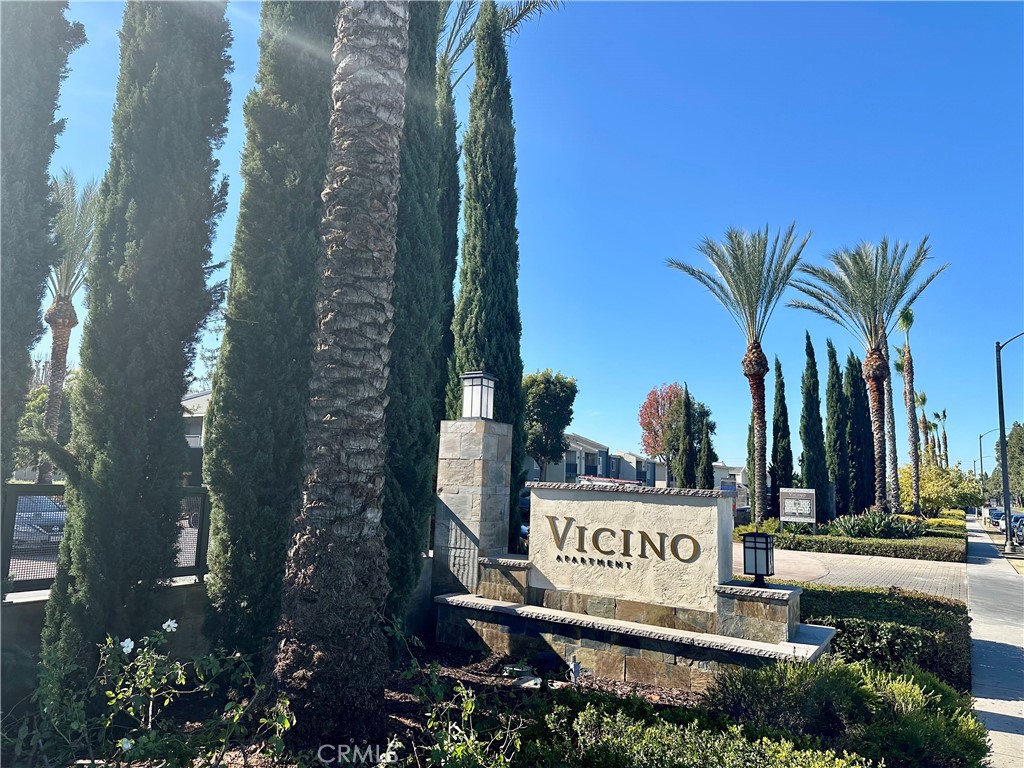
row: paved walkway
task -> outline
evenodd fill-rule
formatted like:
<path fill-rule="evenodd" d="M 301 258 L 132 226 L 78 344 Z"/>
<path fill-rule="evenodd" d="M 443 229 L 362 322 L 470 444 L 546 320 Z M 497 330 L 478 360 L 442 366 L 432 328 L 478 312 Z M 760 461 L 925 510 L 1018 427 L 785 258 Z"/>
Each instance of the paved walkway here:
<path fill-rule="evenodd" d="M 775 549 L 775 580 L 783 581 L 818 582 L 824 584 L 843 586 L 881 587 L 897 586 L 901 588 L 959 600 L 966 603 L 968 598 L 966 564 L 882 557 L 806 552 Z M 734 573 L 742 574 L 742 543 L 734 542 L 733 559 Z"/>
<path fill-rule="evenodd" d="M 976 521 L 968 520 L 968 560 L 967 569 L 969 584 L 968 610 L 972 621 L 972 676 L 975 712 L 989 730 L 992 768 L 1021 768 L 1024 764 L 1024 578 L 1012 568 Z"/>

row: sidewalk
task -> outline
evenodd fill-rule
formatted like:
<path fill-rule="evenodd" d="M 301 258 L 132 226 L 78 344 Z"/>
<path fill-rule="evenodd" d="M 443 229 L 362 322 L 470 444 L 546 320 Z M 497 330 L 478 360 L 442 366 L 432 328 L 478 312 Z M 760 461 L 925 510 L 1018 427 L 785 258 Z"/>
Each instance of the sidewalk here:
<path fill-rule="evenodd" d="M 990 758 L 992 768 L 1020 768 L 1024 763 L 1024 580 L 1001 555 L 999 550 L 976 521 L 968 519 L 968 608 L 972 623 L 972 675 L 975 712 L 989 730 L 992 752 Z"/>

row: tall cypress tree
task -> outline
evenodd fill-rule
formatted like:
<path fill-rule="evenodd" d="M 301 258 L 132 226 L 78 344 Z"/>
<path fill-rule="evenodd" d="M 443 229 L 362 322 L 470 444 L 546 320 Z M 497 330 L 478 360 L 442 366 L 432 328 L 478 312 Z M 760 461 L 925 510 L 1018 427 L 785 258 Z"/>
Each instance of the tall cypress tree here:
<path fill-rule="evenodd" d="M 226 181 L 217 179 L 218 163 L 212 152 L 223 142 L 230 89 L 226 76 L 232 65 L 227 53 L 231 40 L 223 3 L 128 3 L 125 9 L 121 37 L 121 64 L 114 115 L 110 165 L 103 182 L 89 271 L 89 313 L 83 336 L 80 371 L 72 404 L 74 421 L 71 451 L 51 449 L 57 464 L 68 474 L 66 534 L 61 545 L 56 579 L 50 593 L 43 636 L 44 648 L 56 649 L 59 661 L 76 663 L 95 655 L 95 646 L 106 634 L 137 637 L 155 627 L 153 592 L 174 566 L 186 450 L 180 410 L 199 330 L 217 297 L 207 283 L 215 221 L 225 209 Z"/>
<path fill-rule="evenodd" d="M 785 386 L 781 364 L 776 356 L 775 361 L 775 393 L 772 429 L 773 439 L 770 472 L 771 484 L 768 515 L 772 517 L 780 517 L 780 496 L 779 489 L 785 487 L 793 487 L 793 458 L 790 428 L 788 418 L 788 409 L 785 397 Z"/>
<path fill-rule="evenodd" d="M 684 389 L 684 393 L 679 403 L 678 440 L 678 449 L 676 455 L 675 475 L 680 488 L 697 488 L 697 460 L 698 456 L 694 434 L 694 405 L 688 389 Z"/>
<path fill-rule="evenodd" d="M 713 461 L 712 456 L 714 452 L 711 443 L 710 435 L 707 421 L 705 420 L 702 428 L 701 445 L 698 462 L 697 479 L 697 488 L 702 489 L 712 489 L 714 486 L 714 478 Z"/>
<path fill-rule="evenodd" d="M 824 433 L 822 424 L 819 381 L 814 350 L 809 334 L 805 332 L 806 365 L 801 384 L 802 406 L 799 432 L 802 446 L 801 467 L 802 487 L 816 490 L 816 520 L 820 523 L 828 521 L 828 473 L 826 461 Z"/>
<path fill-rule="evenodd" d="M 851 351 L 847 359 L 844 377 L 844 397 L 847 407 L 847 442 L 849 449 L 850 481 L 850 493 L 849 510 L 850 514 L 860 514 L 874 504 L 874 447 L 867 390 L 862 375 L 862 361 Z"/>
<path fill-rule="evenodd" d="M 450 71 L 438 67 L 436 89 L 437 101 L 436 105 L 438 156 L 438 196 L 437 200 L 440 231 L 439 253 L 442 296 L 441 325 L 441 338 L 436 358 L 439 363 L 434 419 L 436 423 L 446 418 L 446 396 L 449 373 L 448 366 L 453 354 L 454 340 L 452 325 L 455 310 L 454 283 L 458 263 L 460 198 L 462 190 L 458 166 L 461 149 L 457 142 L 457 122 Z"/>
<path fill-rule="evenodd" d="M 826 462 L 830 481 L 834 484 L 835 512 L 836 516 L 848 514 L 850 497 L 850 479 L 849 446 L 847 440 L 847 414 L 848 408 L 843 389 L 843 375 L 838 363 L 836 350 L 830 338 L 827 342 L 828 370 L 826 392 Z"/>
<path fill-rule="evenodd" d="M 409 7 L 409 62 L 407 71 L 404 127 L 400 149 L 400 182 L 396 251 L 391 368 L 387 386 L 388 402 L 385 421 L 388 456 L 385 474 L 383 508 L 390 588 L 388 610 L 394 620 L 401 624 L 409 596 L 416 583 L 427 542 L 427 521 L 435 503 L 434 484 L 437 456 L 435 410 L 439 367 L 446 371 L 447 365 L 437 357 L 441 342 L 442 301 L 440 246 L 441 230 L 438 206 L 438 166 L 436 108 L 436 44 L 439 20 L 438 5 L 433 2 L 415 2 Z"/>
<path fill-rule="evenodd" d="M 0 178 L 0 248 L 0 319 L 0 394 L 4 405 L 0 412 L 0 480 L 7 480 L 13 470 L 11 459 L 15 446 L 18 422 L 27 401 L 31 377 L 30 351 L 43 333 L 40 310 L 46 278 L 50 268 L 61 256 L 50 236 L 55 209 L 51 201 L 49 167 L 57 136 L 63 132 L 65 120 L 55 120 L 60 87 L 68 72 L 68 55 L 87 41 L 82 24 L 66 20 L 67 1 L 54 2 L 5 2 L 0 17 L 3 44 L 0 48 L 0 137 L 2 174 Z"/>
<path fill-rule="evenodd" d="M 517 502 L 525 453 L 524 406 L 522 391 L 523 365 L 520 350 L 521 326 L 518 303 L 518 251 L 515 137 L 507 56 L 494 1 L 486 0 L 481 6 L 477 23 L 474 56 L 476 79 L 470 97 L 469 124 L 464 143 L 465 166 L 464 231 L 459 295 L 453 320 L 454 350 L 450 361 L 447 406 L 449 418 L 457 418 L 461 411 L 461 375 L 470 370 L 485 370 L 497 378 L 494 399 L 494 419 L 512 425 L 512 502 Z M 519 542 L 518 503 L 510 503 L 510 549 Z"/>
<path fill-rule="evenodd" d="M 336 7 L 323 3 L 277 2 L 262 4 L 260 50 L 257 85 L 248 96 L 244 109 L 247 134 L 241 169 L 244 184 L 231 259 L 231 279 L 220 359 L 213 378 L 213 392 L 205 421 L 204 468 L 212 499 L 208 634 L 213 641 L 232 649 L 255 654 L 274 627 L 280 606 L 281 584 L 291 519 L 299 507 L 305 409 L 308 399 L 317 257 L 320 250 L 319 226 L 323 215 L 322 191 L 327 166 L 332 45 Z"/>

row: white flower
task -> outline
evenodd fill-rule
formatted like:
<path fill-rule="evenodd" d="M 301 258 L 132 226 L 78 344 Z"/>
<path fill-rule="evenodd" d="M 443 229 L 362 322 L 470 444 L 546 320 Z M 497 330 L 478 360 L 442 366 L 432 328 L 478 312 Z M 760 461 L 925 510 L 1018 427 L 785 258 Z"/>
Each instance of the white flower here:
<path fill-rule="evenodd" d="M 134 744 L 130 739 L 126 738 L 122 738 L 118 743 L 119 748 L 126 753 L 130 751 L 133 748 Z"/>
<path fill-rule="evenodd" d="M 165 632 L 170 633 L 176 631 L 177 627 L 177 621 L 169 618 L 162 626 L 162 628 Z"/>
<path fill-rule="evenodd" d="M 134 641 L 129 638 L 127 638 L 120 643 L 121 650 L 127 655 L 131 653 L 135 646 Z"/>

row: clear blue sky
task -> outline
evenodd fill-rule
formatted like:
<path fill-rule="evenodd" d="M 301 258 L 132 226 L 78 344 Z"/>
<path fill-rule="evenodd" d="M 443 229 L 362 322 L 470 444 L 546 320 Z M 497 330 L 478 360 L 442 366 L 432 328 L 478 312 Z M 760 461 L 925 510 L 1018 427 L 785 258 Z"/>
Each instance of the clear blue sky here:
<path fill-rule="evenodd" d="M 620 450 L 639 450 L 638 408 L 653 385 L 685 381 L 718 422 L 717 451 L 727 462 L 744 463 L 750 400 L 739 362 L 746 348 L 741 333 L 718 304 L 690 278 L 664 265 L 669 257 L 700 262 L 695 246 L 704 235 L 719 236 L 729 227 L 781 227 L 795 220 L 800 231 L 814 230 L 805 257 L 819 264 L 832 249 L 887 235 L 914 243 L 929 233 L 935 264 L 952 263 L 918 302 L 912 336 L 917 384 L 929 397 L 929 411 L 947 409 L 951 459 L 970 469 L 978 454 L 978 434 L 998 426 L 993 345 L 1024 330 L 1024 4 L 978 3 L 571 3 L 528 24 L 509 47 L 517 135 L 522 349 L 526 371 L 550 367 L 576 377 L 580 388 L 572 430 Z M 90 42 L 72 56 L 61 102 L 68 123 L 52 168 L 71 167 L 81 179 L 103 175 L 108 159 L 122 4 L 71 2 L 70 17 L 84 22 Z M 258 5 L 232 2 L 228 10 L 235 37 L 232 106 L 221 166 L 231 181 L 231 204 L 219 227 L 214 256 L 225 260 L 230 250 L 241 184 L 238 169 L 244 134 L 240 105 L 255 80 Z M 781 306 L 767 329 L 764 350 L 782 361 L 794 440 L 798 434 L 805 329 L 815 342 L 824 399 L 825 338 L 864 354 L 846 331 L 810 314 Z M 1024 338 L 1005 349 L 1003 363 L 1007 423 L 1024 420 Z M 897 429 L 902 462 L 906 460 L 906 419 L 898 396 Z M 991 470 L 995 432 L 985 437 L 985 466 Z M 462 89 L 459 120 L 466 122 L 466 89 Z M 768 377 L 769 411 L 775 382 Z"/>

